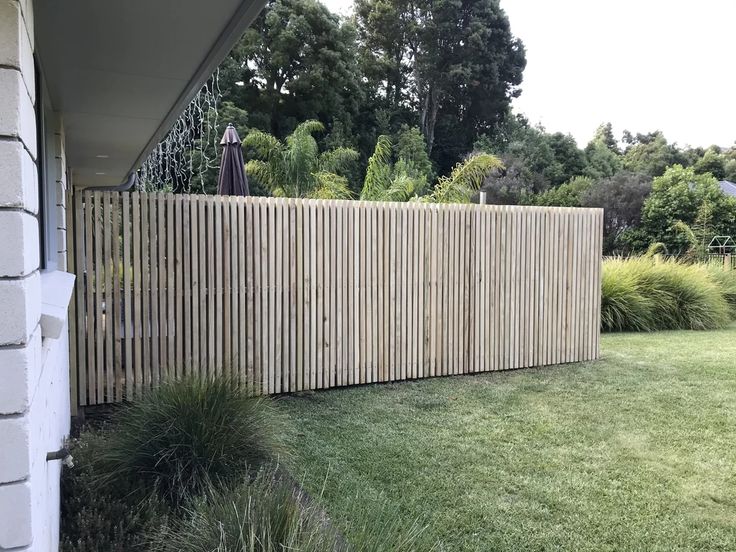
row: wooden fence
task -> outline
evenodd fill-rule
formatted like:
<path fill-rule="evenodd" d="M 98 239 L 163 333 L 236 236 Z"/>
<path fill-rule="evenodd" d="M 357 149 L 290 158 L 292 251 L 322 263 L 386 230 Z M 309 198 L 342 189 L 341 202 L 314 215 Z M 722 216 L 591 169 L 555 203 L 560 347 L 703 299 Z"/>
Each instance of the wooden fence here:
<path fill-rule="evenodd" d="M 281 393 L 338 386 L 527 367 L 592 359 L 598 357 L 602 220 L 602 210 L 466 205 L 447 205 L 196 196 L 156 193 L 78 192 L 74 195 L 68 266 L 78 275 L 70 320 L 72 404 L 93 405 L 131 399 L 164 379 L 195 374 L 220 374 L 241 380 L 254 394 Z"/>

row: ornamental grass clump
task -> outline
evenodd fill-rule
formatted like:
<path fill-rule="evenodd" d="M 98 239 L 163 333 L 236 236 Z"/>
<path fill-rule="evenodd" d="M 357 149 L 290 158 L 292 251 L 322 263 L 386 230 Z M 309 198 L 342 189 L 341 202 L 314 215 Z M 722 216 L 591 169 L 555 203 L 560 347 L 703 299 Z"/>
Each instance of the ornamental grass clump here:
<path fill-rule="evenodd" d="M 112 428 L 96 461 L 101 484 L 118 485 L 122 482 L 134 482 L 143 492 L 153 492 L 166 502 L 176 507 L 189 497 L 200 495 L 212 481 L 223 484 L 243 478 L 250 470 L 277 460 L 286 453 L 279 436 L 283 433 L 282 418 L 268 399 L 248 396 L 243 388 L 225 378 L 211 379 L 191 379 L 165 383 L 125 407 L 114 416 Z"/>
<path fill-rule="evenodd" d="M 192 501 L 182 517 L 173 521 L 152 538 L 148 549 L 154 552 L 283 552 L 289 550 L 304 552 L 324 552 L 340 550 L 338 534 L 325 521 L 317 508 L 305 503 L 302 496 L 288 482 L 281 480 L 271 469 L 260 472 L 253 478 L 227 488 L 216 485 L 209 486 L 202 496 Z"/>
<path fill-rule="evenodd" d="M 703 264 L 689 264 L 674 259 L 664 260 L 658 258 L 640 257 L 625 259 L 613 259 L 605 261 L 603 266 L 601 323 L 603 331 L 650 331 L 672 329 L 706 330 L 721 328 L 727 325 L 733 317 L 734 309 L 729 303 L 730 292 L 726 283 L 730 281 L 728 276 L 716 275 L 713 268 Z"/>
<path fill-rule="evenodd" d="M 603 331 L 651 331 L 654 324 L 652 299 L 642 292 L 641 284 L 636 271 L 630 261 L 622 259 L 612 259 L 604 262 L 602 280 L 601 313 L 601 325 Z"/>
<path fill-rule="evenodd" d="M 718 284 L 721 293 L 729 306 L 732 319 L 736 320 L 736 270 L 724 268 L 720 263 L 709 263 L 707 267 L 710 278 Z"/>

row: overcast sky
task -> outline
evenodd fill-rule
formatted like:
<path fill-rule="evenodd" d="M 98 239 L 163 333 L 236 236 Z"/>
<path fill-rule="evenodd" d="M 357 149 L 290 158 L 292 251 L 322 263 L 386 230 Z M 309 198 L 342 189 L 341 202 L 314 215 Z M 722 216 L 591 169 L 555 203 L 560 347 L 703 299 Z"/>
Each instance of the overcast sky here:
<path fill-rule="evenodd" d="M 560 131 L 572 134 L 581 146 L 586 144 L 600 122 L 611 121 L 618 138 L 625 128 L 635 132 L 663 131 L 668 139 L 681 145 L 706 146 L 713 144 L 729 147 L 736 139 L 736 0 L 580 0 L 500 0 L 510 19 L 513 33 L 525 42 L 528 63 L 525 71 L 522 96 L 513 103 L 516 111 L 526 114 L 533 123 L 541 122 L 549 132 Z M 350 14 L 353 0 L 322 0 L 335 12 Z"/>

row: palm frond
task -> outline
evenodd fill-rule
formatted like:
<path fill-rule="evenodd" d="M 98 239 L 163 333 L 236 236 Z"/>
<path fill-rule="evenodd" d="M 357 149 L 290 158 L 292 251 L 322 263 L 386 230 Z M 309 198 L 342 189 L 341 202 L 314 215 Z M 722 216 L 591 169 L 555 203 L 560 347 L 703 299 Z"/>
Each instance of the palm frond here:
<path fill-rule="evenodd" d="M 321 154 L 319 160 L 319 167 L 320 171 L 330 172 L 338 174 L 349 171 L 351 167 L 359 158 L 359 154 L 355 149 L 339 147 L 332 150 L 326 151 Z"/>
<path fill-rule="evenodd" d="M 260 131 L 256 130 L 248 133 L 242 143 L 243 147 L 253 149 L 257 158 L 265 161 L 273 159 L 274 156 L 278 156 L 282 153 L 284 145 L 278 139 L 271 135 Z"/>
<path fill-rule="evenodd" d="M 298 133 L 296 131 L 287 138 L 287 146 L 284 156 L 287 169 L 286 179 L 288 188 L 292 191 L 291 196 L 298 197 L 309 192 L 315 185 L 313 174 L 317 170 L 318 150 L 318 144 L 312 135 L 307 133 Z"/>
<path fill-rule="evenodd" d="M 254 179 L 266 187 L 272 194 L 281 184 L 277 177 L 277 172 L 273 170 L 272 166 L 268 163 L 259 159 L 255 159 L 248 161 L 245 165 L 245 171 L 248 177 Z"/>
<path fill-rule="evenodd" d="M 485 153 L 481 153 L 470 157 L 463 162 L 456 165 L 449 176 L 440 177 L 434 190 L 430 196 L 429 201 L 440 203 L 469 203 L 473 195 L 480 187 L 485 179 L 496 169 L 503 168 L 503 163 L 495 156 Z"/>
<path fill-rule="evenodd" d="M 697 248 L 699 244 L 698 239 L 693 229 L 686 223 L 680 220 L 678 220 L 672 225 L 672 229 L 677 233 L 682 235 L 686 240 L 691 248 Z"/>
<path fill-rule="evenodd" d="M 402 202 L 408 201 L 416 195 L 422 183 L 415 178 L 403 172 L 402 173 L 396 174 L 391 181 L 390 187 L 385 192 L 384 196 L 379 200 Z"/>
<path fill-rule="evenodd" d="M 293 135 L 303 136 L 304 135 L 312 135 L 318 132 L 324 132 L 325 128 L 323 124 L 319 121 L 315 120 L 308 120 L 299 124 L 295 129 L 292 134 Z"/>
<path fill-rule="evenodd" d="M 647 258 L 653 258 L 663 254 L 666 255 L 668 251 L 666 245 L 661 242 L 653 242 L 646 251 L 643 256 Z"/>
<path fill-rule="evenodd" d="M 314 199 L 351 199 L 352 195 L 350 191 L 347 179 L 334 173 L 322 171 L 313 174 L 316 184 L 307 197 Z"/>
<path fill-rule="evenodd" d="M 391 184 L 391 157 L 392 145 L 389 137 L 381 134 L 378 138 L 373 155 L 369 159 L 363 187 L 360 196 L 362 200 L 368 200 L 372 201 L 381 200 Z"/>

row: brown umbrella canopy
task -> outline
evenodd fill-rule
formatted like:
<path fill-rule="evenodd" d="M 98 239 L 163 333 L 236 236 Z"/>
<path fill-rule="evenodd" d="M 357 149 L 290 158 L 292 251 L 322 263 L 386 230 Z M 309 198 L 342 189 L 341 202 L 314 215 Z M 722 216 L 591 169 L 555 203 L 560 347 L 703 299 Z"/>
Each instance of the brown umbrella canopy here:
<path fill-rule="evenodd" d="M 223 148 L 218 180 L 218 194 L 223 195 L 236 195 L 245 196 L 250 195 L 247 179 L 244 168 L 244 162 L 240 139 L 234 126 L 230 123 L 225 131 L 220 144 Z"/>

